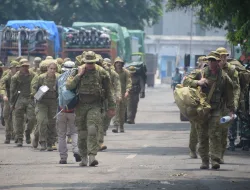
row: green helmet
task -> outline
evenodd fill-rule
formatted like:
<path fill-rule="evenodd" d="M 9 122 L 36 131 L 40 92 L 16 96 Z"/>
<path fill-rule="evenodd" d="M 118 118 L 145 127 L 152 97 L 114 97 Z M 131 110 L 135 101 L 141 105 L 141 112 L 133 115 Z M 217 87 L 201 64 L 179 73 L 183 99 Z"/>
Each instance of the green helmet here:
<path fill-rule="evenodd" d="M 43 72 L 47 72 L 48 62 L 46 61 L 42 61 L 39 66 L 40 71 L 43 73 Z"/>

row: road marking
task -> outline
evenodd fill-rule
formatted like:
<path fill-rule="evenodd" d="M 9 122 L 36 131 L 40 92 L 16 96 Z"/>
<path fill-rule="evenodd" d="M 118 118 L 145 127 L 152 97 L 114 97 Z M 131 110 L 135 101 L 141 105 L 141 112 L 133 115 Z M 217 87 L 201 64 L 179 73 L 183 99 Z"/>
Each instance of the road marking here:
<path fill-rule="evenodd" d="M 146 144 L 142 146 L 145 148 L 149 146 L 149 145 Z"/>
<path fill-rule="evenodd" d="M 108 169 L 107 172 L 113 172 L 117 170 L 117 168 L 110 168 L 112 169 Z"/>
<path fill-rule="evenodd" d="M 137 154 L 132 154 L 128 156 L 127 155 L 126 159 L 134 159 L 132 158 L 136 157 Z"/>

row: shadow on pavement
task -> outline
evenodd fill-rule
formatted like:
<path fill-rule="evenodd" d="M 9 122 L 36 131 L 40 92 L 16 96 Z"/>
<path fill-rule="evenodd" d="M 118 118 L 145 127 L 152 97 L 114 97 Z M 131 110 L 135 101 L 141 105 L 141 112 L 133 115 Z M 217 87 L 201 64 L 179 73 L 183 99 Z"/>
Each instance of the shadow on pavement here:
<path fill-rule="evenodd" d="M 75 183 L 41 183 L 27 184 L 4 186 L 0 186 L 0 189 L 35 189 L 33 190 L 40 189 L 64 189 L 71 190 L 80 189 L 103 190 L 129 190 L 133 189 L 140 190 L 155 190 L 160 189 L 175 190 L 179 190 L 183 189 L 188 190 L 227 190 L 245 189 L 249 189 L 250 185 L 250 182 L 248 178 L 232 178 L 208 176 L 207 178 L 199 179 L 195 179 L 187 177 L 170 177 L 172 178 L 166 176 L 166 180 L 119 180 L 111 181 L 111 180 L 107 183 L 85 183 L 84 181 Z"/>
<path fill-rule="evenodd" d="M 184 123 L 139 123 L 132 125 L 126 124 L 125 129 L 132 130 L 146 130 L 163 131 L 189 131 L 190 129 L 190 123 L 182 122 Z"/>
<path fill-rule="evenodd" d="M 179 155 L 188 155 L 189 151 L 188 148 L 184 147 L 145 147 L 147 148 L 143 148 L 127 149 L 111 149 L 113 148 L 108 149 L 108 153 L 114 153 L 129 154 L 146 155 L 156 155 L 160 156 L 164 155 L 168 156 Z"/>

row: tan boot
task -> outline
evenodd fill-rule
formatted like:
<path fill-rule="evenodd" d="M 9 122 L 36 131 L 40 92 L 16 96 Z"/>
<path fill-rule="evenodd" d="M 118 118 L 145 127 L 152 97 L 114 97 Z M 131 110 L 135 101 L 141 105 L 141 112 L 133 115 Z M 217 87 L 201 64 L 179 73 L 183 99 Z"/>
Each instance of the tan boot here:
<path fill-rule="evenodd" d="M 38 146 L 39 137 L 38 136 L 34 136 L 34 138 L 32 140 L 32 144 L 33 148 L 37 148 Z"/>
<path fill-rule="evenodd" d="M 123 133 L 125 132 L 124 127 L 125 126 L 120 126 L 120 132 Z"/>
<path fill-rule="evenodd" d="M 118 133 L 118 126 L 114 126 L 114 129 L 112 129 L 113 134 L 114 133 Z"/>
<path fill-rule="evenodd" d="M 89 156 L 89 166 L 95 166 L 99 164 L 97 160 L 96 160 L 94 155 L 90 155 L 92 156 Z"/>
<path fill-rule="evenodd" d="M 41 145 L 40 151 L 45 151 L 47 148 L 46 143 L 47 142 L 43 141 L 41 142 L 40 143 L 40 147 Z"/>
<path fill-rule="evenodd" d="M 214 170 L 219 169 L 220 169 L 220 164 L 218 162 L 214 161 L 212 161 L 211 165 L 212 163 L 212 169 L 216 169 Z"/>
<path fill-rule="evenodd" d="M 190 157 L 194 159 L 198 158 L 196 152 L 192 151 L 190 151 Z"/>
<path fill-rule="evenodd" d="M 79 166 L 83 167 L 87 166 L 88 161 L 87 157 L 82 157 L 81 159 L 81 163 L 80 161 Z"/>
<path fill-rule="evenodd" d="M 201 163 L 200 169 L 209 169 L 209 161 L 207 160 L 202 160 L 202 165 Z"/>
<path fill-rule="evenodd" d="M 102 151 L 107 149 L 107 146 L 103 144 L 101 144 L 100 147 L 100 149 L 98 150 Z"/>

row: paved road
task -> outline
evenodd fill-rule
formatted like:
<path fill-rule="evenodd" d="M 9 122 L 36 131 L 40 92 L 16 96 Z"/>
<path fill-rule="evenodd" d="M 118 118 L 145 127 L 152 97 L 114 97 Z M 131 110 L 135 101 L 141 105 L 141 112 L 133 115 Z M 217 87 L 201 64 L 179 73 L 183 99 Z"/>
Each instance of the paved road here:
<path fill-rule="evenodd" d="M 90 167 L 80 168 L 73 158 L 72 152 L 69 153 L 68 165 L 58 165 L 59 155 L 57 151 L 51 152 L 42 152 L 32 149 L 30 145 L 26 145 L 22 148 L 15 147 L 13 143 L 9 145 L 0 144 L 0 189 L 31 190 L 49 189 L 53 190 L 58 189 L 67 189 L 71 190 L 76 189 L 116 189 L 120 190 L 137 189 L 152 190 L 157 189 L 178 190 L 182 189 L 191 190 L 215 190 L 250 189 L 250 157 L 249 152 L 243 152 L 239 150 L 233 153 L 228 151 L 225 158 L 226 164 L 222 165 L 219 171 L 208 170 L 204 171 L 199 169 L 200 163 L 200 159 L 190 159 L 188 155 L 188 149 L 189 123 L 181 123 L 179 120 L 179 114 L 178 109 L 174 103 L 172 92 L 169 86 L 159 85 L 154 88 L 147 89 L 146 99 L 142 99 L 140 103 L 138 116 L 135 125 L 125 125 L 126 133 L 122 134 L 113 134 L 110 130 L 105 140 L 108 147 L 108 151 L 99 153 L 97 157 L 100 163 L 98 167 Z M 0 142 L 4 142 L 4 130 L 0 127 Z"/>

